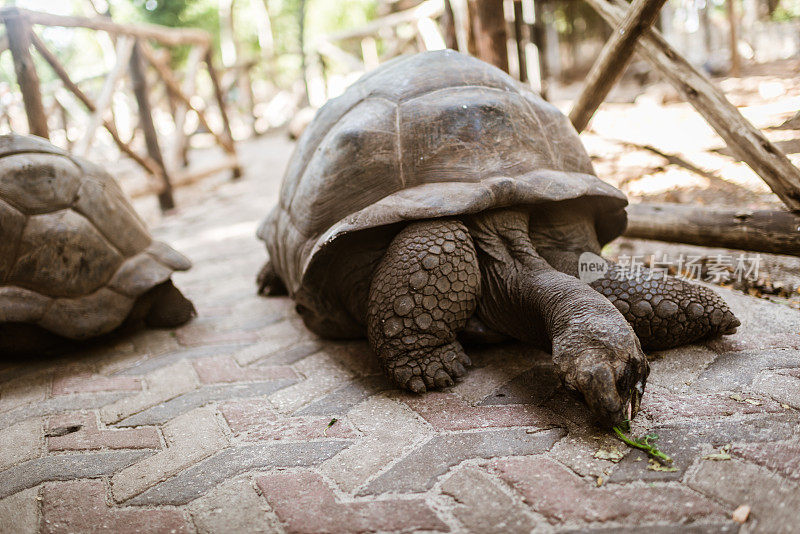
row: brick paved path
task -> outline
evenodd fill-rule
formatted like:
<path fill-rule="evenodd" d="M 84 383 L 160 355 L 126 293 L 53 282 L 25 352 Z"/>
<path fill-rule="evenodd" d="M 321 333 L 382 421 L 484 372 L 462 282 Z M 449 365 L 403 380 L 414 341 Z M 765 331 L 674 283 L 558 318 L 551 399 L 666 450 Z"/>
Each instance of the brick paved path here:
<path fill-rule="evenodd" d="M 394 391 L 381 375 L 364 342 L 335 343 L 318 340 L 300 325 L 289 300 L 256 298 L 253 279 L 265 253 L 253 236 L 256 224 L 274 202 L 280 174 L 291 147 L 279 138 L 247 145 L 248 172 L 241 182 L 229 184 L 165 222 L 156 233 L 192 258 L 196 267 L 175 280 L 200 309 L 197 320 L 174 331 L 148 331 L 76 355 L 43 362 L 0 363 L 0 532 L 130 531 L 219 532 L 233 531 L 338 532 L 391 531 L 480 532 L 582 531 L 613 532 L 738 532 L 730 513 L 744 503 L 753 509 L 741 532 L 798 532 L 800 522 L 800 312 L 729 292 L 723 293 L 745 325 L 740 334 L 725 340 L 654 354 L 647 394 L 633 433 L 657 432 L 663 449 L 675 457 L 675 472 L 654 471 L 644 456 L 590 426 L 584 408 L 559 389 L 546 354 L 515 345 L 470 350 L 474 366 L 464 381 L 447 391 L 417 397 Z"/>

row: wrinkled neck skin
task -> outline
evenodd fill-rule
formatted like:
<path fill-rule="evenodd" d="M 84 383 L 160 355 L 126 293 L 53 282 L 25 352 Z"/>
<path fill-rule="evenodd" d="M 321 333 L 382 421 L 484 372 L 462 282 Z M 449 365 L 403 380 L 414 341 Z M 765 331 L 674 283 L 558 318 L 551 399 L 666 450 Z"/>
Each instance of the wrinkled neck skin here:
<path fill-rule="evenodd" d="M 617 310 L 575 277 L 563 272 L 540 255 L 531 238 L 531 214 L 526 208 L 489 211 L 469 217 L 467 223 L 478 253 L 481 269 L 483 289 L 477 312 L 481 320 L 489 327 L 517 339 L 549 349 L 551 340 L 571 324 L 579 324 L 591 318 L 596 321 L 599 310 L 618 315 Z M 553 247 L 552 262 L 568 264 L 571 253 L 561 254 Z M 564 220 L 564 229 L 576 226 L 573 218 L 571 224 Z M 577 275 L 577 261 L 574 270 Z"/>
<path fill-rule="evenodd" d="M 538 207 L 531 215 L 529 235 L 532 243 L 538 253 L 555 269 L 578 278 L 578 257 L 584 252 L 591 252 L 600 256 L 601 247 L 597 239 L 591 207 L 578 205 L 569 207 L 555 206 L 546 206 Z"/>

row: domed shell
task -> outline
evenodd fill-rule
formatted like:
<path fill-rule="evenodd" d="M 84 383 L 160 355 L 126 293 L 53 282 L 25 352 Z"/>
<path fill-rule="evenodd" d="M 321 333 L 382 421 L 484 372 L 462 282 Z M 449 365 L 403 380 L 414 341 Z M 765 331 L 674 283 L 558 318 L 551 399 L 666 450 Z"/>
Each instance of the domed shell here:
<path fill-rule="evenodd" d="M 625 195 L 596 177 L 589 158 L 568 118 L 528 88 L 493 66 L 449 49 L 398 58 L 365 75 L 342 95 L 323 106 L 301 137 L 285 174 L 278 205 L 261 224 L 257 235 L 265 241 L 273 265 L 293 295 L 301 288 L 305 276 L 313 276 L 312 261 L 324 248 L 328 253 L 340 237 L 357 231 L 403 221 L 466 214 L 509 205 L 532 205 L 592 196 L 598 234 L 603 243 L 617 236 L 625 226 Z"/>
<path fill-rule="evenodd" d="M 163 243 L 153 241 L 144 223 L 135 212 L 114 179 L 98 166 L 70 155 L 42 139 L 15 135 L 0 136 L 0 322 L 33 323 L 67 338 L 82 339 L 106 333 L 119 326 L 128 315 L 137 297 L 170 277 L 173 271 L 188 269 L 191 265 L 188 259 Z"/>

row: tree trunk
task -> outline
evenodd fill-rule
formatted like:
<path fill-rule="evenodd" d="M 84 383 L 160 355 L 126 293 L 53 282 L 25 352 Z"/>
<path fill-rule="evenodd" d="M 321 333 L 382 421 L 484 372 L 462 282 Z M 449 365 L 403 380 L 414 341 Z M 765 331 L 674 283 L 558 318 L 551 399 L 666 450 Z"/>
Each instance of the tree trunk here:
<path fill-rule="evenodd" d="M 730 75 L 735 77 L 739 76 L 741 71 L 740 66 L 740 58 L 737 45 L 738 41 L 737 14 L 735 4 L 735 0 L 726 0 L 726 6 L 729 24 L 730 50 L 730 58 L 731 62 Z"/>
<path fill-rule="evenodd" d="M 529 27 L 533 42 L 537 49 L 540 85 L 540 93 L 543 99 L 547 100 L 547 84 L 550 76 L 548 60 L 547 39 L 545 28 L 544 13 L 544 0 L 533 0 L 534 4 L 534 11 L 535 19 L 533 24 Z"/>
<path fill-rule="evenodd" d="M 473 28 L 476 43 L 477 57 L 509 73 L 507 45 L 507 33 L 503 7 L 503 0 L 478 0 L 473 2 L 474 9 Z"/>
<path fill-rule="evenodd" d="M 444 0 L 444 9 L 442 17 L 442 25 L 446 47 L 453 50 L 459 50 L 457 38 L 455 19 L 454 13 L 451 5 L 450 0 Z"/>

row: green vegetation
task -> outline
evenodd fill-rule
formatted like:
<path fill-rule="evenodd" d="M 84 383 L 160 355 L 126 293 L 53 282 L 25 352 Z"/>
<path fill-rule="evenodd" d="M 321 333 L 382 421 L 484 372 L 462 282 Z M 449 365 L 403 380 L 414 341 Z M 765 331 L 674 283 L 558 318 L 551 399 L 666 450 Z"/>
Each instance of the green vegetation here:
<path fill-rule="evenodd" d="M 639 438 L 634 438 L 626 436 L 624 432 L 630 431 L 630 426 L 627 420 L 621 425 L 613 427 L 613 429 L 618 438 L 630 447 L 640 449 L 650 456 L 662 465 L 668 465 L 672 463 L 672 458 L 660 451 L 655 443 L 658 439 L 658 434 L 647 434 Z"/>

